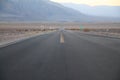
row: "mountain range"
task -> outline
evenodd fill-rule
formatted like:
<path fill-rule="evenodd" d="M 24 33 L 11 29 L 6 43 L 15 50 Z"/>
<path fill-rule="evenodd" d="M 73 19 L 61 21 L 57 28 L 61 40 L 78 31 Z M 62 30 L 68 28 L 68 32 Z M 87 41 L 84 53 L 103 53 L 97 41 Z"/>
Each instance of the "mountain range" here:
<path fill-rule="evenodd" d="M 62 5 L 52 2 L 48 0 L 3 0 L 2 2 L 1 0 L 0 7 L 0 15 L 1 19 L 0 17 L 1 20 L 6 20 L 4 19 L 9 20 L 9 19 L 12 20 L 10 19 L 16 20 L 14 19 L 19 20 L 31 20 L 46 21 L 62 21 L 81 20 L 82 17 L 85 17 L 85 15 L 80 13 L 80 12 L 77 11 L 69 8 L 63 7 Z"/>
<path fill-rule="evenodd" d="M 83 4 L 79 4 L 69 3 L 63 3 L 62 5 L 66 7 L 68 7 L 76 10 L 84 14 L 89 15 L 95 16 L 106 17 L 111 17 L 118 18 L 119 17 L 120 19 L 120 6 L 103 6 L 105 5 L 101 6 L 91 6 Z"/>
<path fill-rule="evenodd" d="M 53 2 L 52 2 L 49 0 L 0 0 L 0 21 L 59 21 L 66 22 L 64 21 L 71 22 L 75 21 L 82 22 L 86 22 L 103 21 L 120 21 L 120 19 L 116 18 L 101 17 L 91 16 L 84 14 L 79 11 L 76 10 L 69 7 L 66 7 L 60 4 Z"/>

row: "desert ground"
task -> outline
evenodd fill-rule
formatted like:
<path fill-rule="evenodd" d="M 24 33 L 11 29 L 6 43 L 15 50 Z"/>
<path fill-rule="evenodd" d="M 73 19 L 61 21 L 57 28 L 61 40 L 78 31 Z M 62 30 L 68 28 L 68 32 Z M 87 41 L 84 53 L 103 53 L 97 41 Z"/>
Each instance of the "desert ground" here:
<path fill-rule="evenodd" d="M 98 35 L 100 36 L 111 37 L 116 38 L 120 38 L 120 23 L 82 23 L 80 24 L 76 24 L 78 25 L 74 27 L 70 26 L 72 27 L 67 27 L 66 30 L 70 30 L 80 32 L 84 34 Z"/>
<path fill-rule="evenodd" d="M 86 34 L 91 34 L 98 35 L 107 36 L 111 37 L 120 38 L 120 23 L 72 23 L 74 22 L 69 23 L 65 22 L 67 23 L 58 22 L 60 23 L 55 22 L 57 23 L 0 23 L 0 45 L 2 45 L 10 42 L 14 42 L 14 41 L 26 38 L 33 36 L 42 34 L 52 32 L 50 31 L 55 31 L 61 29 L 59 28 L 64 28 L 66 30 L 75 31 L 80 32 Z"/>
<path fill-rule="evenodd" d="M 31 23 L 0 23 L 0 45 L 4 45 L 12 42 L 20 40 L 31 37 L 47 33 L 51 32 L 56 30 L 58 28 L 45 26 L 45 24 Z"/>

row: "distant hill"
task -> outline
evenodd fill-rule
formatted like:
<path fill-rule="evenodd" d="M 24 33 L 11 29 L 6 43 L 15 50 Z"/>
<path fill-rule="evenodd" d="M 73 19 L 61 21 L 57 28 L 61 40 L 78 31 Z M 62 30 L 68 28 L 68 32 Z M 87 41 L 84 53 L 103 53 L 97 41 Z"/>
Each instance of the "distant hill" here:
<path fill-rule="evenodd" d="M 107 18 L 103 17 L 89 16 L 82 13 L 78 11 L 71 8 L 65 7 L 63 5 L 49 1 L 50 0 L 0 0 L 0 21 L 54 21 L 71 22 L 75 21 L 80 22 L 92 22 L 103 21 L 101 22 L 106 21 L 120 21 L 120 19 L 116 18 Z"/>
<path fill-rule="evenodd" d="M 119 17 L 120 19 L 120 6 L 90 6 L 82 4 L 78 4 L 68 3 L 63 3 L 65 4 L 61 4 L 64 5 L 66 7 L 72 8 L 79 11 L 84 14 L 89 15 L 95 16 L 106 17 L 111 17 L 118 18 Z"/>

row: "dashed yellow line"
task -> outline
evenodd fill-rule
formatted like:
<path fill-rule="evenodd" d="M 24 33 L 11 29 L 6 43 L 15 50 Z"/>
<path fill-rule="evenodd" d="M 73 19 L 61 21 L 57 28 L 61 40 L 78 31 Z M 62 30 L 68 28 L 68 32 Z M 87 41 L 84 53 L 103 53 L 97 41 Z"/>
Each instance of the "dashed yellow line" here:
<path fill-rule="evenodd" d="M 60 43 L 64 43 L 65 41 L 64 42 L 64 38 L 63 34 L 60 34 Z"/>

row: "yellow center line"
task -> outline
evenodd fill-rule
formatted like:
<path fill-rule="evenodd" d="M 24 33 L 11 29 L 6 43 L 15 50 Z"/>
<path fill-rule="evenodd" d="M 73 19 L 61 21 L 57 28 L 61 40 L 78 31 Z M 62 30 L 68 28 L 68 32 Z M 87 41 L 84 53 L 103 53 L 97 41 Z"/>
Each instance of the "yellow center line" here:
<path fill-rule="evenodd" d="M 60 36 L 60 43 L 64 43 L 65 41 L 64 42 L 64 37 L 62 33 Z"/>

